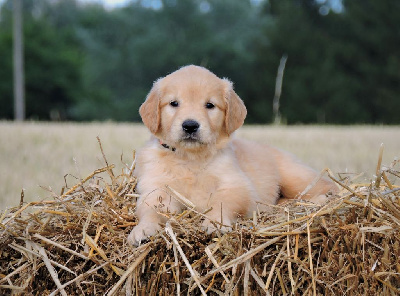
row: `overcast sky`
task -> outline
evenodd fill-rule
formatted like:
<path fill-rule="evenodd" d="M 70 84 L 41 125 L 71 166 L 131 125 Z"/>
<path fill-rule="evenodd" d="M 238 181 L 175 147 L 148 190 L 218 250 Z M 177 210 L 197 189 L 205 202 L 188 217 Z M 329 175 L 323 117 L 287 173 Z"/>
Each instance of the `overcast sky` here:
<path fill-rule="evenodd" d="M 128 0 L 78 0 L 81 2 L 94 2 L 103 3 L 105 7 L 110 8 L 118 7 L 122 6 L 128 2 L 130 1 Z"/>

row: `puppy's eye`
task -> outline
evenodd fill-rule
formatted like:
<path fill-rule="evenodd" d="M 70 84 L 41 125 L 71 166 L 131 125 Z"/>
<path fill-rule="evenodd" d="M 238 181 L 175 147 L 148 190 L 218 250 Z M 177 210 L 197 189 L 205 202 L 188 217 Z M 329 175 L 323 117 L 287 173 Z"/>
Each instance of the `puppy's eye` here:
<path fill-rule="evenodd" d="M 207 103 L 206 103 L 205 107 L 208 109 L 212 109 L 216 106 L 215 105 L 209 102 Z"/>
<path fill-rule="evenodd" d="M 174 100 L 175 101 L 171 101 L 170 104 L 169 102 L 170 106 L 174 107 L 178 107 L 179 105 L 178 101 Z"/>

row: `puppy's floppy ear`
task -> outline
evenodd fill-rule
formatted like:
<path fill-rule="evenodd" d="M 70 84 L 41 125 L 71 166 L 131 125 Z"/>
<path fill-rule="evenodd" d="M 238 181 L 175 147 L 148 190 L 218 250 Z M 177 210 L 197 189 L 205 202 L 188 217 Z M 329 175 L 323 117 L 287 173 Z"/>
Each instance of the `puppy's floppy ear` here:
<path fill-rule="evenodd" d="M 246 108 L 243 102 L 235 92 L 234 93 L 232 82 L 225 78 L 223 80 L 225 84 L 225 95 L 224 93 L 227 108 L 226 110 L 225 121 L 226 131 L 228 135 L 232 134 L 236 130 L 243 125 L 247 112 Z"/>
<path fill-rule="evenodd" d="M 160 96 L 159 83 L 160 79 L 154 83 L 152 88 L 146 98 L 145 102 L 141 106 L 139 110 L 140 115 L 144 124 L 150 131 L 150 132 L 154 134 L 158 132 L 160 125 Z"/>

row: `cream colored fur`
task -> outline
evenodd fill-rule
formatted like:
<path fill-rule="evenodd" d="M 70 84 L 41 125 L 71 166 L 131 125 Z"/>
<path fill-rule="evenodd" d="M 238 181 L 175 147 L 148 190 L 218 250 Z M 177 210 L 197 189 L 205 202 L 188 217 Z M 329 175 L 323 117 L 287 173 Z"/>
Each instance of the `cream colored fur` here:
<path fill-rule="evenodd" d="M 206 231 L 211 232 L 219 225 L 210 221 L 216 221 L 224 225 L 220 228 L 226 232 L 239 216 L 250 216 L 256 210 L 268 210 L 268 205 L 277 204 L 281 193 L 286 200 L 296 198 L 317 176 L 315 171 L 302 164 L 291 155 L 272 147 L 236 138 L 231 134 L 242 125 L 246 116 L 246 109 L 242 101 L 233 90 L 232 83 L 226 79 L 221 79 L 206 69 L 198 66 L 186 66 L 155 82 L 153 87 L 140 109 L 140 113 L 144 123 L 154 135 L 145 147 L 137 153 L 135 174 L 138 178 L 138 190 L 140 194 L 137 204 L 136 213 L 140 221 L 128 236 L 128 243 L 136 245 L 144 239 L 155 234 L 160 229 L 160 225 L 165 219 L 164 212 L 178 213 L 185 207 L 167 189 L 167 185 L 191 201 L 199 212 L 212 208 L 206 215 L 203 226 Z M 336 190 L 334 184 L 326 179 L 321 179 L 303 198 L 322 204 L 326 199 L 325 193 Z M 199 122 L 199 129 L 189 141 L 181 125 L 188 120 Z M 207 103 L 211 103 L 214 108 L 207 108 Z M 163 147 L 161 143 L 166 144 L 169 148 Z M 174 107 L 171 102 L 178 103 Z"/>

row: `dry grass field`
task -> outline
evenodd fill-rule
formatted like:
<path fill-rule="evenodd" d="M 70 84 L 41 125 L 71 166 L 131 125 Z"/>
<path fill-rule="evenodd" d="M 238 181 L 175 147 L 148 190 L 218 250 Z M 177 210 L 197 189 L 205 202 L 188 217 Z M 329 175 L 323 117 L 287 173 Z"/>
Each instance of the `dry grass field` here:
<path fill-rule="evenodd" d="M 123 169 L 125 163 L 130 165 L 132 161 L 132 151 L 143 145 L 150 133 L 140 124 L 92 123 L 88 124 L 66 123 L 22 123 L 0 122 L 0 211 L 5 208 L 17 205 L 20 200 L 21 190 L 24 189 L 25 195 L 24 201 L 40 200 L 50 198 L 54 194 L 59 194 L 65 183 L 70 187 L 96 169 L 105 166 L 96 136 L 100 137 L 104 151 L 109 163 L 115 164 L 119 169 Z M 382 142 L 385 146 L 383 164 L 389 164 L 396 157 L 400 157 L 400 127 L 364 126 L 289 126 L 245 126 L 237 132 L 237 136 L 243 137 L 276 146 L 296 154 L 303 161 L 318 170 L 328 167 L 335 173 L 365 173 L 361 178 L 370 181 L 375 171 L 379 148 Z"/>

